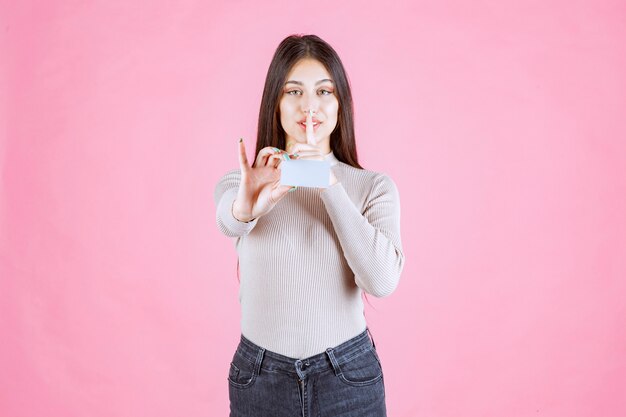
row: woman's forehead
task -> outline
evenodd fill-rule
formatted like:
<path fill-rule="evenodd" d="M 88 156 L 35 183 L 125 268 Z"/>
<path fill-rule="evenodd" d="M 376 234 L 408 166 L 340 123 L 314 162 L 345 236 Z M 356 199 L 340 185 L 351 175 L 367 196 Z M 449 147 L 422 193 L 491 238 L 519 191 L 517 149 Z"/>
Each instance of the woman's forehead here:
<path fill-rule="evenodd" d="M 328 80 L 332 82 L 332 78 L 324 65 L 320 61 L 313 59 L 302 59 L 295 64 L 289 72 L 287 77 L 287 81 L 291 80 L 299 82 L 308 82 L 312 81 L 316 83 L 320 81 Z"/>

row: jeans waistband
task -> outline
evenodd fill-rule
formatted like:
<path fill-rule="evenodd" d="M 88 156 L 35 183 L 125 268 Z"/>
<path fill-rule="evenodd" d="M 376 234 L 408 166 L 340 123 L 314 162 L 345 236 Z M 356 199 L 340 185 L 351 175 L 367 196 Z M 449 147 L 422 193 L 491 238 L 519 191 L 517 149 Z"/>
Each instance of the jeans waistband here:
<path fill-rule="evenodd" d="M 270 351 L 255 344 L 242 334 L 236 352 L 260 370 L 279 371 L 296 375 L 303 379 L 306 375 L 323 371 L 329 369 L 335 369 L 337 372 L 338 366 L 348 361 L 369 349 L 375 348 L 372 337 L 368 337 L 369 328 L 366 328 L 363 332 L 335 347 L 328 348 L 323 352 L 307 358 L 301 359 L 293 358 L 274 352 Z"/>

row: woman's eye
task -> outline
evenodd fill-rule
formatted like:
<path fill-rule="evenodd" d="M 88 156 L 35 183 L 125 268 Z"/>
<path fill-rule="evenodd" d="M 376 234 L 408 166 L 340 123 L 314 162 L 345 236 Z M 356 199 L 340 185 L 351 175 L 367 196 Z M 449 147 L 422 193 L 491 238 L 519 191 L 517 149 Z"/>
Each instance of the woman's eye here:
<path fill-rule="evenodd" d="M 286 92 L 287 95 L 302 95 L 302 92 L 299 90 L 291 90 Z M 332 93 L 332 91 L 326 90 L 319 90 L 319 94 L 324 95 L 331 95 Z"/>

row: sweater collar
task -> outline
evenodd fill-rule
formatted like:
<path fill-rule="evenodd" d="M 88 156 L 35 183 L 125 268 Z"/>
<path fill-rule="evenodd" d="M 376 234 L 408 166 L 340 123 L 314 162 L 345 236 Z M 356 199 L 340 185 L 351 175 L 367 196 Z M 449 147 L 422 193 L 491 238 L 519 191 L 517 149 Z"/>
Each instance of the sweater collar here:
<path fill-rule="evenodd" d="M 323 156 L 325 161 L 331 162 L 330 163 L 331 167 L 332 166 L 337 164 L 338 160 L 335 156 L 331 149 L 331 152 Z"/>

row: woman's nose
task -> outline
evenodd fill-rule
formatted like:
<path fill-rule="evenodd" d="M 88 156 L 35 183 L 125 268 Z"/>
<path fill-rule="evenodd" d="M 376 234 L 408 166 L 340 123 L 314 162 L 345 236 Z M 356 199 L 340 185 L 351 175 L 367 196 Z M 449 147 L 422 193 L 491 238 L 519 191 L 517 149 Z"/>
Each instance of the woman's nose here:
<path fill-rule="evenodd" d="M 304 104 L 303 108 L 302 109 L 304 113 L 308 113 L 312 109 L 313 113 L 317 113 L 319 105 L 319 104 L 316 99 L 312 98 L 309 98 Z"/>

